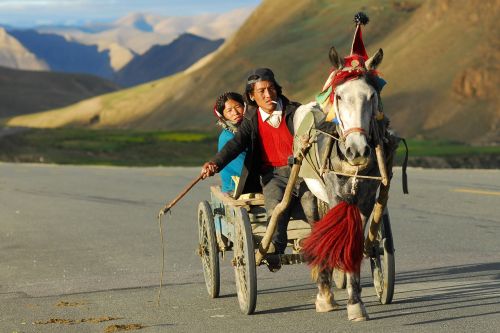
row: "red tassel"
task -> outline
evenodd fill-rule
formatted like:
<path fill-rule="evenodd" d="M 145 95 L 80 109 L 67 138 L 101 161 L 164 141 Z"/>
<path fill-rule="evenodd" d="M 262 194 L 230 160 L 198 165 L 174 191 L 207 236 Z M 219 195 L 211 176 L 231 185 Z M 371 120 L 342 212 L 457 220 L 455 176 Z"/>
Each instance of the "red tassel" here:
<path fill-rule="evenodd" d="M 343 201 L 334 207 L 319 221 L 314 225 L 310 236 L 305 240 L 303 248 L 304 254 L 310 265 L 314 266 L 318 265 L 321 269 L 330 268 L 339 268 L 346 272 L 358 272 L 363 258 L 363 248 L 364 238 L 360 213 L 359 208 L 355 205 Z"/>

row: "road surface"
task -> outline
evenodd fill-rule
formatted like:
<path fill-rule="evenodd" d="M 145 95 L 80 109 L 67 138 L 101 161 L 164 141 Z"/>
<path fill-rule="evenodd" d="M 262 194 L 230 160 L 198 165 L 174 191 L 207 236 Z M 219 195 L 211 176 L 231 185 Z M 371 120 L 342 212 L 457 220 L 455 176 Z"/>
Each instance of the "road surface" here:
<path fill-rule="evenodd" d="M 500 170 L 435 170 L 409 169 L 410 195 L 402 195 L 401 170 L 396 169 L 389 202 L 396 252 L 397 279 L 393 305 L 380 305 L 375 297 L 369 274 L 369 265 L 364 263 L 362 274 L 363 296 L 372 320 L 362 323 L 348 323 L 345 309 L 346 292 L 335 290 L 335 297 L 342 306 L 339 311 L 317 314 L 314 309 L 315 286 L 310 279 L 307 265 L 285 267 L 275 274 L 262 267 L 258 269 L 258 293 L 256 313 L 251 316 L 242 315 L 238 308 L 230 257 L 222 261 L 221 298 L 213 300 L 208 298 L 198 256 L 194 253 L 197 245 L 196 207 L 200 201 L 209 198 L 209 186 L 218 182 L 215 177 L 196 186 L 165 219 L 166 267 L 160 305 L 156 303 L 161 266 L 161 246 L 156 213 L 199 173 L 199 168 L 130 168 L 65 166 L 18 164 L 0 164 L 0 332 L 104 332 L 108 326 L 134 324 L 145 327 L 137 332 L 350 332 L 493 332 L 500 328 Z"/>

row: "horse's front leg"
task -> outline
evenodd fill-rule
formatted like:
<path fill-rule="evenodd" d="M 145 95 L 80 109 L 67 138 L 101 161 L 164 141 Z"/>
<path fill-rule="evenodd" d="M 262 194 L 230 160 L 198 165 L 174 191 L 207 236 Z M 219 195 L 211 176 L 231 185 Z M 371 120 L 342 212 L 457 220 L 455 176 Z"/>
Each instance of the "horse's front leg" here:
<path fill-rule="evenodd" d="M 363 302 L 362 303 L 361 294 L 360 273 L 359 271 L 355 273 L 347 273 L 347 282 L 348 302 L 347 307 L 348 319 L 352 321 L 364 321 L 369 319 L 366 309 Z"/>
<path fill-rule="evenodd" d="M 319 269 L 318 267 L 313 267 L 313 277 L 317 281 L 318 291 L 315 303 L 316 308 L 316 312 L 329 312 L 334 310 L 338 308 L 338 304 L 335 302 L 333 293 L 331 290 L 331 281 L 332 271 L 329 269 L 325 269 L 318 273 Z"/>

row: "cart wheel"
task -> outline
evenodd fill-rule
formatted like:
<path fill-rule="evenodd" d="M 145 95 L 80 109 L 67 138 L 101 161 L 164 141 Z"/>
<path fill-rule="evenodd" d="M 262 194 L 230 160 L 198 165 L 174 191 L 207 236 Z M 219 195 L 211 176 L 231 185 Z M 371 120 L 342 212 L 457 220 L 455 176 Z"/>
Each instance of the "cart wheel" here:
<path fill-rule="evenodd" d="M 211 298 L 215 298 L 219 297 L 220 285 L 219 256 L 214 222 L 211 207 L 207 201 L 203 201 L 199 203 L 198 214 L 198 223 L 199 245 L 199 254 L 201 258 L 205 281 L 208 293 Z"/>
<path fill-rule="evenodd" d="M 346 286 L 347 280 L 345 272 L 340 269 L 336 268 L 335 267 L 332 273 L 332 278 L 334 282 L 336 288 L 341 289 L 346 289 Z"/>
<path fill-rule="evenodd" d="M 381 304 L 390 304 L 392 301 L 394 291 L 395 277 L 395 266 L 393 241 L 388 211 L 386 210 L 383 215 L 379 232 L 377 236 L 378 246 L 374 257 L 370 258 L 371 269 L 375 290 Z"/>
<path fill-rule="evenodd" d="M 255 311 L 257 292 L 256 266 L 253 239 L 250 222 L 247 211 L 244 208 L 238 207 L 235 210 L 235 224 L 233 252 L 234 252 L 233 265 L 235 269 L 235 276 L 238 299 L 241 311 L 245 314 L 251 314 Z"/>

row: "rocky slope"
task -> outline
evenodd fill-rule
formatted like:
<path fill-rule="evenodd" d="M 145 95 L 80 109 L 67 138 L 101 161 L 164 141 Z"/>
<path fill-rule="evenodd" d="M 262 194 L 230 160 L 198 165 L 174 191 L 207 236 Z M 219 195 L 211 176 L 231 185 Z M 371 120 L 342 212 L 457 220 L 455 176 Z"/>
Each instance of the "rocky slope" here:
<path fill-rule="evenodd" d="M 0 66 L 16 69 L 39 70 L 48 70 L 48 65 L 43 61 L 39 59 L 27 49 L 14 37 L 9 34 L 5 29 L 0 27 Z"/>

